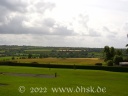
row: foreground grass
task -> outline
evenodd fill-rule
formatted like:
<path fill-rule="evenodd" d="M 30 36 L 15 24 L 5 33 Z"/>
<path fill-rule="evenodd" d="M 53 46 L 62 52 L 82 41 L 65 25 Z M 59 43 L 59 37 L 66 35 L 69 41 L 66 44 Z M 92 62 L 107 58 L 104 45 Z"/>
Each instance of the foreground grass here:
<path fill-rule="evenodd" d="M 42 64 L 62 64 L 75 65 L 73 64 L 78 65 L 95 65 L 97 63 L 101 63 L 104 61 L 102 59 L 96 58 L 45 58 L 39 59 L 40 58 L 36 59 L 20 59 L 14 60 L 21 63 L 29 63 L 36 62 Z"/>
<path fill-rule="evenodd" d="M 16 67 L 4 66 L 0 66 L 0 72 L 6 72 L 21 73 L 25 73 L 44 74 L 52 74 L 57 73 L 57 77 L 55 78 L 46 78 L 30 77 L 14 76 L 4 75 L 0 74 L 0 83 L 10 84 L 6 86 L 0 86 L 0 96 L 36 96 L 59 96 L 127 96 L 128 94 L 127 90 L 128 88 L 128 73 L 111 72 L 94 70 L 81 70 L 63 69 L 53 69 L 43 68 L 25 67 Z M 79 93 L 73 92 L 72 93 L 64 92 L 60 93 L 62 92 L 53 93 L 51 89 L 53 87 L 65 87 L 76 88 L 77 86 L 80 87 L 86 87 L 84 88 L 91 86 L 96 87 L 98 86 L 107 88 L 106 89 L 106 93 L 95 93 L 77 92 Z M 47 92 L 45 93 L 30 93 L 30 88 L 33 87 L 35 88 L 38 87 L 47 88 Z M 19 86 L 25 86 L 26 90 L 24 93 L 20 93 L 18 90 Z"/>

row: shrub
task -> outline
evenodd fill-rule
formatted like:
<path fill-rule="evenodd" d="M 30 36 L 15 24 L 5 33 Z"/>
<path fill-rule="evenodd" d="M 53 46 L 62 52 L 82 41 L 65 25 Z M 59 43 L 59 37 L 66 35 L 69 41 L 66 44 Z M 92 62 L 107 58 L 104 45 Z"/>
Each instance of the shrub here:
<path fill-rule="evenodd" d="M 115 55 L 113 60 L 114 64 L 118 65 L 120 64 L 118 63 L 123 61 L 123 57 L 118 55 Z"/>
<path fill-rule="evenodd" d="M 29 59 L 32 58 L 32 54 L 29 54 L 28 57 Z"/>
<path fill-rule="evenodd" d="M 108 60 L 107 63 L 108 66 L 113 66 L 113 61 L 112 60 Z"/>
<path fill-rule="evenodd" d="M 126 62 L 128 62 L 128 57 L 125 57 L 123 61 Z"/>
<path fill-rule="evenodd" d="M 12 59 L 13 60 L 16 58 L 13 56 Z"/>
<path fill-rule="evenodd" d="M 38 64 L 38 62 L 33 62 L 30 64 Z"/>
<path fill-rule="evenodd" d="M 94 65 L 101 66 L 102 66 L 102 63 L 97 63 Z"/>

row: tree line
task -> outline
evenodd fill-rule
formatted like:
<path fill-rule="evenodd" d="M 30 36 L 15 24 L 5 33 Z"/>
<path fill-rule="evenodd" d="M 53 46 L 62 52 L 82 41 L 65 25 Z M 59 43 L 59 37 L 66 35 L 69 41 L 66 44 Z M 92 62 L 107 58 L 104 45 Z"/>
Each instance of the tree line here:
<path fill-rule="evenodd" d="M 120 64 L 118 63 L 123 61 L 123 55 L 122 50 L 118 49 L 116 49 L 113 47 L 105 46 L 104 49 L 105 56 L 104 57 L 104 61 L 107 62 L 108 66 L 118 65 Z"/>

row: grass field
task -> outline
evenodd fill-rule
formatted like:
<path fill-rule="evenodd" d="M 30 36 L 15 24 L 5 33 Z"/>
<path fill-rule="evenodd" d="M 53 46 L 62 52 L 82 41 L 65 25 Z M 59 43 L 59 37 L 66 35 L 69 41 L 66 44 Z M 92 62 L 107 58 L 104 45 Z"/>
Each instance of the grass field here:
<path fill-rule="evenodd" d="M 29 50 L 24 50 L 30 52 L 34 52 L 37 51 L 35 52 L 40 51 L 38 52 L 42 51 L 44 52 L 47 51 L 52 51 L 49 49 L 33 49 Z"/>
<path fill-rule="evenodd" d="M 0 86 L 0 96 L 127 96 L 128 94 L 128 90 L 127 92 L 128 86 L 128 73 L 112 72 L 105 71 L 91 70 L 82 70 L 64 69 L 52 69 L 44 68 L 26 67 L 16 67 L 4 66 L 0 66 L 0 84 L 8 84 L 6 85 Z M 18 76 L 6 75 L 2 74 L 2 72 L 21 73 L 48 74 L 52 74 L 57 73 L 57 77 L 55 78 L 48 78 L 30 77 Z M 106 88 L 106 92 L 105 93 L 99 92 L 93 93 L 92 91 L 90 92 L 79 91 L 78 87 L 80 88 L 82 87 L 87 88 L 91 86 L 97 89 L 98 85 L 100 88 Z M 56 87 L 57 88 L 61 87 L 62 88 L 68 87 L 69 88 L 74 88 L 75 91 L 77 87 L 77 93 L 76 91 L 70 92 L 68 93 L 67 91 L 63 92 L 58 92 L 60 91 L 54 93 L 51 89 Z M 42 87 L 44 89 L 43 92 L 42 93 L 38 91 L 36 90 L 37 93 L 31 93 L 32 89 L 37 87 L 38 88 Z M 19 90 L 20 85 L 25 87 L 25 91 L 24 93 L 20 93 Z M 45 90 L 45 93 L 43 93 L 44 92 Z"/>
<path fill-rule="evenodd" d="M 11 60 L 13 58 L 10 56 L 6 57 L 0 57 L 0 61 L 5 61 L 3 60 L 7 61 L 5 60 Z"/>
<path fill-rule="evenodd" d="M 29 63 L 36 62 L 42 64 L 62 64 L 75 65 L 73 64 L 78 65 L 95 65 L 95 63 L 103 63 L 103 60 L 98 58 L 45 58 L 41 59 L 37 58 L 39 59 L 18 59 L 15 61 L 22 63 Z"/>

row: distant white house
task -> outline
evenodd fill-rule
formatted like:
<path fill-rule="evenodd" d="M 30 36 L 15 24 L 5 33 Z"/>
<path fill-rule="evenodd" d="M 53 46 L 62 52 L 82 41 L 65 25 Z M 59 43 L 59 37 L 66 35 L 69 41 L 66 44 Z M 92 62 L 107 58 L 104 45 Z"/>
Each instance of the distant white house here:
<path fill-rule="evenodd" d="M 128 62 L 119 62 L 119 65 L 122 66 L 128 66 Z"/>

